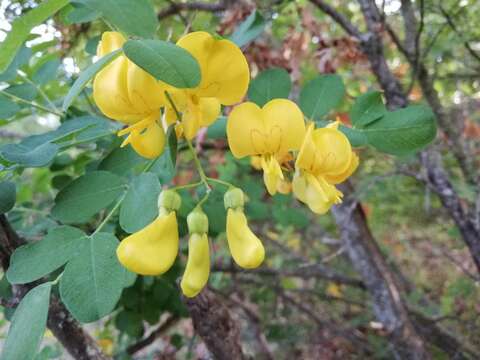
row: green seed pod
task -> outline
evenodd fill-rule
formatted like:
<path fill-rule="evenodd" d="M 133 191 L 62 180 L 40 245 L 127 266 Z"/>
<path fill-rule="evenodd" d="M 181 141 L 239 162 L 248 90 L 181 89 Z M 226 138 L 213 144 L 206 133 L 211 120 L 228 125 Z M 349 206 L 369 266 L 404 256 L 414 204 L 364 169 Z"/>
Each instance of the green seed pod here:
<path fill-rule="evenodd" d="M 178 194 L 178 193 L 173 190 L 165 190 L 160 193 L 158 200 L 158 206 L 160 210 L 163 208 L 169 211 L 176 211 L 180 208 L 181 204 L 181 198 Z"/>
<path fill-rule="evenodd" d="M 206 234 L 208 231 L 208 218 L 204 212 L 199 208 L 195 208 L 187 217 L 187 221 L 188 229 L 190 234 Z"/>
<path fill-rule="evenodd" d="M 224 198 L 224 204 L 226 209 L 232 208 L 235 209 L 239 208 L 243 208 L 245 200 L 243 191 L 239 188 L 232 188 L 225 193 Z"/>

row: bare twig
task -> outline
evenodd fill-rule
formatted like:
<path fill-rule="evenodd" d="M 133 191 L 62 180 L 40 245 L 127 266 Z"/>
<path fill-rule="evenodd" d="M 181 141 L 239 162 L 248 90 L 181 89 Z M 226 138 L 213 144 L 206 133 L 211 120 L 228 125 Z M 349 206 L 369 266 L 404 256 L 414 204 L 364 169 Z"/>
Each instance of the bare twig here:
<path fill-rule="evenodd" d="M 135 343 L 129 346 L 126 351 L 128 355 L 133 355 L 139 351 L 150 345 L 156 341 L 159 337 L 167 331 L 181 319 L 177 316 L 173 315 L 169 315 L 169 317 L 146 337 Z"/>

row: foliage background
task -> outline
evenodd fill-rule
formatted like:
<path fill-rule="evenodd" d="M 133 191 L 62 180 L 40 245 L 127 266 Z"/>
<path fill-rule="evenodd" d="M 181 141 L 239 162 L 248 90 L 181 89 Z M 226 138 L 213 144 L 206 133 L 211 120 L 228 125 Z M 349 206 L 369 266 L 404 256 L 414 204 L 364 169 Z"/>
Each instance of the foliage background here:
<path fill-rule="evenodd" d="M 214 127 L 200 137 L 201 159 L 209 174 L 242 186 L 249 198 L 246 211 L 267 249 L 266 265 L 257 271 L 238 272 L 230 262 L 225 243 L 225 217 L 221 193 L 213 193 L 205 207 L 211 222 L 211 236 L 214 246 L 214 269 L 209 287 L 227 307 L 239 328 L 244 352 L 255 358 L 301 359 L 391 358 L 388 336 L 372 312 L 370 295 L 356 282 L 358 275 L 349 259 L 332 215 L 315 216 L 290 196 L 267 196 L 259 173 L 252 168 L 248 160 L 238 161 L 226 150 L 221 127 Z M 455 224 L 435 193 L 421 178 L 424 171 L 416 156 L 393 157 L 362 146 L 358 151 L 362 163 L 353 180 L 355 191 L 349 195 L 360 202 L 375 239 L 387 263 L 400 277 L 409 291 L 403 295 L 409 307 L 421 313 L 476 352 L 480 351 L 478 336 L 480 330 L 478 272 Z M 161 19 L 157 34 L 159 38 L 176 40 L 187 28 L 230 35 L 255 7 L 266 20 L 265 30 L 244 48 L 254 78 L 260 71 L 273 67 L 287 68 L 293 81 L 292 97 L 297 97 L 303 84 L 318 74 L 336 73 L 342 76 L 349 94 L 331 117 L 338 116 L 348 126 L 348 111 L 354 98 L 379 86 L 357 41 L 315 6 L 315 1 L 278 1 L 204 2 L 213 5 L 225 5 L 220 11 L 186 10 L 178 13 L 171 1 L 154 0 L 156 12 L 173 9 L 172 14 Z M 480 3 L 474 0 L 412 1 L 417 16 L 423 7 L 423 29 L 418 41 L 422 50 L 422 59 L 446 112 L 478 176 L 480 122 L 479 89 L 480 59 L 480 30 L 477 25 Z M 208 350 L 194 330 L 175 283 L 183 270 L 186 254 L 185 241 L 182 241 L 182 256 L 173 270 L 161 278 L 138 277 L 134 285 L 124 289 L 116 311 L 86 328 L 106 354 L 127 358 L 126 350 L 157 329 L 155 341 L 132 354 L 136 358 L 208 358 Z M 91 63 L 100 34 L 109 28 L 102 20 L 74 23 L 65 10 L 35 30 L 27 46 L 16 59 L 20 72 L 10 77 L 0 76 L 2 90 L 49 107 L 48 98 L 58 107 L 79 72 Z M 100 169 L 129 177 L 144 167 L 145 163 L 128 148 L 118 150 L 119 139 L 108 136 L 92 142 L 79 143 L 58 154 L 49 166 L 27 169 L 16 174 L 17 202 L 7 217 L 17 233 L 29 241 L 41 240 L 57 222 L 51 211 L 56 193 L 70 181 L 88 171 Z M 58 118 L 24 104 L 13 105 L 0 95 L 0 145 L 15 142 L 33 134 L 40 134 L 58 127 Z M 478 204 L 478 183 L 468 180 L 456 158 L 452 143 L 442 130 L 432 147 L 442 154 L 445 167 L 462 204 Z M 385 30 L 381 29 L 387 63 L 408 93 L 410 101 L 426 101 L 414 67 L 407 62 Z M 176 174 L 167 172 L 165 163 L 152 168 L 162 183 L 183 184 L 195 177 L 188 153 L 179 152 Z M 402 1 L 387 0 L 376 3 L 384 12 L 392 30 L 405 38 Z M 8 22 L 36 5 L 35 1 L 4 1 L 0 5 L 0 25 L 6 30 Z M 357 1 L 330 1 L 331 5 L 363 30 L 363 14 Z M 86 88 L 69 111 L 72 116 L 99 115 Z M 68 355 L 48 332 L 38 359 L 64 358 Z M 182 217 L 193 207 L 195 194 L 183 192 Z M 0 333 L 5 337 L 12 309 L 5 305 Z M 93 231 L 103 218 L 105 211 L 82 226 L 87 233 Z M 12 290 L 4 277 L 0 285 L 0 297 L 7 299 Z M 106 229 L 124 237 L 115 217 Z M 448 358 L 437 347 L 430 349 L 435 358 Z"/>

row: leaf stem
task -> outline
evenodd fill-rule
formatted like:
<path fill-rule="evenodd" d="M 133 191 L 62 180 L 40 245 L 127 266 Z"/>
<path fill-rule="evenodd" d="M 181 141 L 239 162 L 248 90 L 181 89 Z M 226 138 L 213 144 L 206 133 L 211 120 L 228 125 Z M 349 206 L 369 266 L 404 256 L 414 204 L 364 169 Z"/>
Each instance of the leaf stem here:
<path fill-rule="evenodd" d="M 114 206 L 97 227 L 95 231 L 90 235 L 93 236 L 100 232 L 102 228 L 106 225 L 111 218 L 118 209 L 122 203 L 125 198 L 126 194 L 126 191 L 120 198 Z"/>
<path fill-rule="evenodd" d="M 229 183 L 229 182 L 214 178 L 208 177 L 207 176 L 207 181 L 217 183 L 227 187 L 236 187 L 233 184 Z"/>
<path fill-rule="evenodd" d="M 65 115 L 62 113 L 43 106 L 32 101 L 29 101 L 15 95 L 11 94 L 4 90 L 0 90 L 0 93 L 11 99 L 21 103 L 27 104 L 31 106 L 46 112 L 51 113 L 60 117 L 62 117 Z"/>
<path fill-rule="evenodd" d="M 51 100 L 46 93 L 42 90 L 40 86 L 39 86 L 29 78 L 28 77 L 25 73 L 19 70 L 17 72 L 23 80 L 35 87 L 35 88 L 47 103 L 49 104 L 50 108 L 59 113 L 61 113 L 60 111 Z"/>

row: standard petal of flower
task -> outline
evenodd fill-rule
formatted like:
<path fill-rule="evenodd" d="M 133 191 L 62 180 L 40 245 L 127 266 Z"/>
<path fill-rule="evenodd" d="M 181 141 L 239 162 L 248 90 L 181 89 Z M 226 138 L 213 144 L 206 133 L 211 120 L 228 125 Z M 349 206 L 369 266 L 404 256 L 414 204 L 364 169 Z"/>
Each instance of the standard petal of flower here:
<path fill-rule="evenodd" d="M 110 118 L 128 124 L 132 124 L 142 119 L 145 115 L 139 113 L 132 105 L 129 98 L 127 82 L 128 65 L 129 61 L 125 56 L 121 55 L 98 73 L 95 77 L 93 84 L 93 95 L 95 102 L 102 112 L 104 114 Z M 99 45 L 97 51 L 97 55 L 101 57 L 119 48 L 121 48 L 125 40 L 121 34 L 116 32 L 105 32 Z"/>
<path fill-rule="evenodd" d="M 191 235 L 189 240 L 188 257 L 186 268 L 180 285 L 184 295 L 188 297 L 195 297 L 204 287 L 208 281 L 210 270 L 210 265 L 209 244 L 207 235 L 203 234 L 201 235 L 196 233 Z"/>
<path fill-rule="evenodd" d="M 324 176 L 327 181 L 332 184 L 338 184 L 344 181 L 354 173 L 357 168 L 359 164 L 359 160 L 358 156 L 354 153 L 352 151 L 352 158 L 351 156 L 350 166 L 343 173 L 336 175 L 331 175 L 327 174 Z"/>
<path fill-rule="evenodd" d="M 153 159 L 159 156 L 163 153 L 165 145 L 165 134 L 163 128 L 159 125 L 157 121 L 152 121 L 146 128 L 143 132 L 135 131 L 131 133 L 130 143 L 136 152 L 140 155 L 144 157 L 149 159 Z"/>
<path fill-rule="evenodd" d="M 314 171 L 316 173 L 328 174 L 334 176 L 342 174 L 349 168 L 351 162 L 352 152 L 351 146 L 346 136 L 340 131 L 334 128 L 326 128 L 315 129 L 313 136 L 317 149 L 316 160 L 317 164 Z"/>
<path fill-rule="evenodd" d="M 129 60 L 127 76 L 127 83 L 129 99 L 135 109 L 141 113 L 150 112 L 166 105 L 167 101 L 164 93 L 165 87 L 152 76 L 130 61 Z"/>
<path fill-rule="evenodd" d="M 150 224 L 141 230 L 125 238 L 119 245 L 117 249 L 117 256 L 121 264 L 128 269 L 133 272 L 144 275 L 158 275 L 168 271 L 173 264 L 178 253 L 179 242 L 178 227 L 175 212 L 172 212 L 167 215 L 161 215 Z"/>
<path fill-rule="evenodd" d="M 101 40 L 97 48 L 97 56 L 102 57 L 107 54 L 121 48 L 126 40 L 121 33 L 117 32 L 103 32 Z"/>
<path fill-rule="evenodd" d="M 313 122 L 308 124 L 305 136 L 296 160 L 295 165 L 297 169 L 307 170 L 305 171 L 313 172 L 316 166 L 316 145 L 314 141 L 313 134 L 315 127 Z"/>
<path fill-rule="evenodd" d="M 248 226 L 246 217 L 241 209 L 235 209 L 229 208 L 227 214 L 227 223 L 226 227 L 227 233 L 227 239 L 231 255 L 236 263 L 241 267 L 247 269 L 257 268 L 264 260 L 265 252 L 263 245 L 256 235 L 252 232 Z"/>
<path fill-rule="evenodd" d="M 265 133 L 266 131 L 264 124 L 262 110 L 255 104 L 251 102 L 245 102 L 235 107 L 229 115 L 227 123 L 227 136 L 230 149 L 235 157 L 240 158 L 248 156 L 263 154 L 266 149 L 266 143 L 253 143 L 255 132 Z"/>
<path fill-rule="evenodd" d="M 290 151 L 299 150 L 305 136 L 305 124 L 303 114 L 295 103 L 286 99 L 275 99 L 268 102 L 262 109 L 265 123 L 265 128 L 269 130 L 267 134 L 269 141 L 269 150 L 277 154 L 284 154 Z"/>
<path fill-rule="evenodd" d="M 176 44 L 189 51 L 197 60 L 201 69 L 202 78 L 200 86 L 195 89 L 196 96 L 205 97 L 216 97 L 223 105 L 231 105 L 241 101 L 247 92 L 250 76 L 249 68 L 245 57 L 240 49 L 232 42 L 228 40 L 216 40 L 209 34 L 205 32 L 193 32 L 181 38 Z"/>
<path fill-rule="evenodd" d="M 217 120 L 220 114 L 221 109 L 221 105 L 218 99 L 214 98 L 200 98 L 199 103 L 201 115 L 200 122 L 200 126 L 205 127 L 210 125 Z"/>

